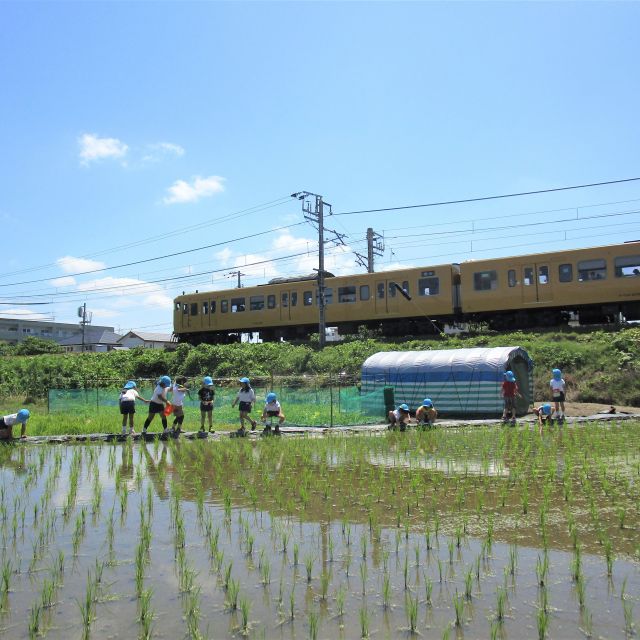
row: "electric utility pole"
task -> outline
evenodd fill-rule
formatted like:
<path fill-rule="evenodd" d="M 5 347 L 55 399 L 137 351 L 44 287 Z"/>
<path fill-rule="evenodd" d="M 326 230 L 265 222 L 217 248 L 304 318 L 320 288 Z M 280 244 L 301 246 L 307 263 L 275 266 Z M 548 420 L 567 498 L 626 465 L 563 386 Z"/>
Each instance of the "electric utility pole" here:
<path fill-rule="evenodd" d="M 382 257 L 385 249 L 383 236 L 375 232 L 372 228 L 367 228 L 367 257 L 355 252 L 356 260 L 359 264 L 367 269 L 368 273 L 374 273 L 374 256 Z"/>
<path fill-rule="evenodd" d="M 331 215 L 331 205 L 323 201 L 323 196 L 304 191 L 292 194 L 293 197 L 301 201 L 304 218 L 318 226 L 318 249 L 319 253 L 318 272 L 318 278 L 319 338 L 319 344 L 320 348 L 324 348 L 326 341 L 326 332 L 325 311 L 326 303 L 325 296 L 324 239 L 324 210 L 326 206 L 328 210 L 328 215 Z"/>
<path fill-rule="evenodd" d="M 237 271 L 233 271 L 226 275 L 230 277 L 235 276 L 237 276 L 237 288 L 242 288 L 241 279 L 241 277 L 247 275 L 243 273 L 238 269 Z"/>
<path fill-rule="evenodd" d="M 82 331 L 82 352 L 86 351 L 85 350 L 85 340 L 86 326 L 91 323 L 92 315 L 91 313 L 87 313 L 86 306 L 85 302 L 80 308 L 79 306 L 77 312 L 79 319 L 81 317 L 80 324 Z"/>

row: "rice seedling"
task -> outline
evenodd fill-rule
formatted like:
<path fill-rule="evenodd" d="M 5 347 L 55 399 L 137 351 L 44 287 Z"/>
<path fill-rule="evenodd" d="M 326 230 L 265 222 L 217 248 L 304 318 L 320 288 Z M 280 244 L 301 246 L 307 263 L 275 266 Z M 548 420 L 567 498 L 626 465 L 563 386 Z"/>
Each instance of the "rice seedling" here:
<path fill-rule="evenodd" d="M 325 570 L 323 570 L 320 577 L 320 585 L 321 589 L 320 592 L 320 596 L 322 600 L 327 600 L 328 589 L 330 581 L 330 574 Z"/>
<path fill-rule="evenodd" d="M 633 619 L 633 603 L 626 599 L 622 601 L 625 630 L 625 633 L 629 636 L 634 634 L 634 627 L 635 627 Z"/>
<path fill-rule="evenodd" d="M 368 574 L 368 570 L 367 563 L 363 561 L 360 564 L 359 569 L 361 581 L 362 593 L 364 596 L 366 593 L 366 583 Z"/>
<path fill-rule="evenodd" d="M 41 620 L 42 608 L 39 603 L 35 603 L 31 608 L 30 612 L 29 619 L 28 629 L 30 638 L 34 638 L 38 637 L 41 633 L 42 629 L 42 622 Z"/>
<path fill-rule="evenodd" d="M 471 600 L 472 596 L 473 574 L 473 569 L 469 568 L 465 575 L 465 591 L 464 595 L 467 600 Z"/>
<path fill-rule="evenodd" d="M 297 542 L 295 542 L 293 548 L 293 564 L 294 566 L 298 566 L 299 562 L 299 546 Z"/>
<path fill-rule="evenodd" d="M 270 584 L 271 580 L 271 565 L 268 559 L 264 559 L 261 564 L 260 567 L 261 580 L 262 584 L 266 586 L 266 585 Z"/>
<path fill-rule="evenodd" d="M 459 595 L 457 590 L 457 588 L 453 597 L 453 606 L 455 615 L 455 619 L 454 623 L 456 627 L 462 627 L 464 619 L 464 601 L 463 597 Z"/>
<path fill-rule="evenodd" d="M 309 636 L 311 640 L 316 640 L 318 635 L 318 622 L 319 618 L 318 613 L 315 609 L 311 608 L 308 613 L 309 632 Z"/>
<path fill-rule="evenodd" d="M 579 606 L 581 610 L 585 607 L 585 582 L 583 574 L 579 574 L 575 585 L 576 593 L 578 600 Z"/>
<path fill-rule="evenodd" d="M 248 635 L 249 630 L 250 626 L 250 621 L 249 619 L 251 607 L 251 601 L 245 597 L 240 598 L 241 626 L 243 635 Z"/>
<path fill-rule="evenodd" d="M 405 598 L 405 607 L 409 628 L 411 634 L 415 634 L 417 630 L 418 606 L 418 601 L 417 597 L 413 598 L 410 591 L 407 591 Z"/>
<path fill-rule="evenodd" d="M 227 592 L 226 605 L 231 609 L 236 611 L 238 603 L 238 598 L 240 587 L 240 582 L 232 578 L 229 581 L 226 591 Z"/>
<path fill-rule="evenodd" d="M 548 628 L 549 624 L 549 616 L 546 610 L 542 608 L 538 609 L 536 620 L 537 620 L 537 626 L 538 640 L 543 640 L 547 635 Z"/>
<path fill-rule="evenodd" d="M 289 599 L 289 616 L 292 621 L 295 617 L 295 590 L 296 589 L 292 588 Z"/>
<path fill-rule="evenodd" d="M 361 633 L 361 638 L 368 638 L 370 633 L 370 614 L 365 603 L 360 609 L 359 612 L 360 627 Z"/>
<path fill-rule="evenodd" d="M 432 601 L 433 583 L 430 577 L 425 574 L 424 578 L 425 590 L 425 600 L 427 605 L 430 606 L 432 605 Z"/>
<path fill-rule="evenodd" d="M 501 623 L 503 622 L 505 618 L 507 598 L 507 593 L 505 589 L 499 586 L 498 585 L 496 593 L 496 620 Z"/>
<path fill-rule="evenodd" d="M 314 562 L 314 558 L 311 554 L 307 554 L 304 559 L 304 563 L 306 572 L 307 581 L 309 584 L 312 580 L 312 575 Z"/>

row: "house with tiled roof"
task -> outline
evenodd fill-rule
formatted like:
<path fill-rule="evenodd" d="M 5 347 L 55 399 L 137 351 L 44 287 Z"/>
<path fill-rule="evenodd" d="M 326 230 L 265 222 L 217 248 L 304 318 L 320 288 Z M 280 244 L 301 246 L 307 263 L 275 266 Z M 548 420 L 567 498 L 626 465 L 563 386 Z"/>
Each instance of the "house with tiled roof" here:
<path fill-rule="evenodd" d="M 130 331 L 118 339 L 118 346 L 128 348 L 140 347 L 154 349 L 171 349 L 175 347 L 177 343 L 175 338 L 170 334 L 152 332 L 134 331 Z"/>
<path fill-rule="evenodd" d="M 122 337 L 112 330 L 101 327 L 97 327 L 87 326 L 84 333 L 84 339 L 81 331 L 77 334 L 70 337 L 58 340 L 59 344 L 64 347 L 67 352 L 103 352 L 110 351 L 119 346 L 118 340 Z"/>

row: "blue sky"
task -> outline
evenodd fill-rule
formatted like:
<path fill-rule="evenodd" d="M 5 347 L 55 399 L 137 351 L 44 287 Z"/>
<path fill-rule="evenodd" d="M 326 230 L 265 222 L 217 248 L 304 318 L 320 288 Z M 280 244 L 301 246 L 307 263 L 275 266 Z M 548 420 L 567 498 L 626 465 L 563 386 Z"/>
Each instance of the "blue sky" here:
<path fill-rule="evenodd" d="M 316 235 L 289 194 L 303 189 L 323 194 L 335 213 L 532 190 L 640 176 L 638 3 L 151 3 L 18 3 L 0 2 L 0 146 L 0 202 L 4 255 L 0 278 L 0 301 L 39 300 L 50 304 L 35 307 L 1 304 L 2 317 L 40 313 L 60 321 L 75 321 L 76 306 L 86 301 L 96 324 L 170 332 L 172 298 L 183 291 L 228 288 L 236 281 L 224 275 L 240 266 L 247 286 L 281 275 L 307 273 L 316 265 Z M 640 181 L 632 183 L 467 205 L 332 217 L 326 225 L 345 235 L 346 248 L 328 250 L 327 267 L 337 273 L 360 271 L 352 251 L 363 253 L 367 226 L 385 235 L 386 251 L 376 268 L 432 264 L 640 239 Z M 170 258 L 166 255 L 215 244 L 219 245 Z M 280 230 L 244 240 L 236 239 L 273 229 Z"/>

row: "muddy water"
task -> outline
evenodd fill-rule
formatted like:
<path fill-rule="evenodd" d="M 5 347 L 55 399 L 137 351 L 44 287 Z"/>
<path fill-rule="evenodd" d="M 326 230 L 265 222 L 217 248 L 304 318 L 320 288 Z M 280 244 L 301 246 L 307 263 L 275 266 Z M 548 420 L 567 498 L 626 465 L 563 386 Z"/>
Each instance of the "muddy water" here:
<path fill-rule="evenodd" d="M 411 626 L 424 637 L 537 638 L 544 630 L 549 638 L 626 637 L 639 617 L 640 577 L 639 565 L 640 443 L 637 425 L 595 426 L 538 437 L 530 432 L 487 430 L 396 434 L 380 437 L 207 441 L 0 448 L 0 636 L 8 638 L 154 637 L 361 638 L 411 637 Z M 143 591 L 150 590 L 147 626 L 143 620 Z M 83 606 L 90 611 L 88 624 L 83 623 Z M 245 624 L 241 602 L 249 604 Z M 541 564 L 546 561 L 549 569 L 541 578 Z M 610 549 L 611 563 L 608 568 L 605 549 Z M 499 600 L 505 615 L 498 619 Z M 148 539 L 148 552 L 139 553 Z"/>

